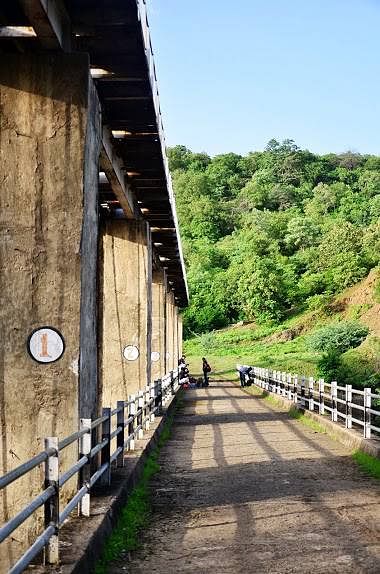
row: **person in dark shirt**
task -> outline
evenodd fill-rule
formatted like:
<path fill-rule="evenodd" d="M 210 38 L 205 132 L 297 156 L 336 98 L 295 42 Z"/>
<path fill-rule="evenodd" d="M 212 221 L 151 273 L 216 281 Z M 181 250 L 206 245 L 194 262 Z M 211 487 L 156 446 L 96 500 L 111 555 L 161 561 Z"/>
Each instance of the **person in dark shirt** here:
<path fill-rule="evenodd" d="M 202 363 L 203 377 L 204 385 L 206 388 L 209 384 L 208 374 L 211 370 L 211 368 L 206 359 L 207 358 L 202 358 Z"/>
<path fill-rule="evenodd" d="M 238 371 L 240 376 L 240 381 L 241 387 L 247 386 L 246 385 L 246 375 L 250 376 L 249 375 L 252 369 L 252 367 L 245 365 L 241 365 L 238 367 Z"/>

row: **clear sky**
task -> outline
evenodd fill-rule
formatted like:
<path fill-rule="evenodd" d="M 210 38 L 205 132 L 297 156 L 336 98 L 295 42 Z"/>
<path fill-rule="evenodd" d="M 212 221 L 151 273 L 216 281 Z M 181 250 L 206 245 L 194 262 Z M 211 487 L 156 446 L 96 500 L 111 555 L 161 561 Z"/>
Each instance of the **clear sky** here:
<path fill-rule="evenodd" d="M 205 151 L 212 155 L 232 151 L 243 154 L 264 148 L 269 139 L 294 139 L 298 145 L 317 153 L 340 152 L 350 149 L 358 152 L 380 154 L 380 0 L 147 0 L 149 19 L 159 85 L 161 106 L 168 145 L 184 144 L 194 151 Z"/>

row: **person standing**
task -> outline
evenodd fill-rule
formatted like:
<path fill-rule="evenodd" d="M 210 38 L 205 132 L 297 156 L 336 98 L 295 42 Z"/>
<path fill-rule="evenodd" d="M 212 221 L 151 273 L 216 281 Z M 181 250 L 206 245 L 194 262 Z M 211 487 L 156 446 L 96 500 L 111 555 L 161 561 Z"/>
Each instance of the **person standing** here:
<path fill-rule="evenodd" d="M 202 363 L 203 377 L 204 382 L 203 386 L 206 387 L 209 385 L 208 373 L 211 371 L 211 368 L 209 364 L 206 359 L 206 358 L 203 357 L 202 359 Z"/>

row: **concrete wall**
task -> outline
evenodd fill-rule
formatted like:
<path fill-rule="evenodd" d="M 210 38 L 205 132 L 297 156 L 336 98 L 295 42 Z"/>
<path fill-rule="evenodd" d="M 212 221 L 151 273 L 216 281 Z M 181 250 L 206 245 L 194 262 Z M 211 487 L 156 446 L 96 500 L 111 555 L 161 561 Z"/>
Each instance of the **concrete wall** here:
<path fill-rule="evenodd" d="M 168 372 L 174 368 L 174 296 L 172 291 L 168 291 L 166 297 L 166 372 Z"/>
<path fill-rule="evenodd" d="M 181 314 L 179 312 L 178 315 L 178 334 L 179 350 L 178 348 L 179 353 L 179 357 L 181 357 L 183 354 L 183 319 Z"/>
<path fill-rule="evenodd" d="M 0 58 L 0 186 L 0 289 L 2 300 L 0 319 L 0 420 L 2 435 L 0 458 L 1 472 L 7 472 L 43 449 L 43 437 L 51 435 L 66 436 L 78 428 L 79 394 L 90 401 L 88 411 L 95 411 L 96 383 L 96 357 L 90 358 L 96 347 L 95 296 L 96 264 L 87 264 L 91 259 L 96 262 L 97 234 L 96 200 L 98 171 L 100 111 L 90 78 L 88 60 L 85 55 L 5 55 Z M 64 354 L 57 362 L 46 364 L 36 363 L 27 352 L 27 339 L 32 330 L 45 325 L 53 326 L 62 333 L 66 346 Z M 13 488 L 8 488 L 2 500 L 2 518 L 6 519 L 15 514 L 29 497 L 41 489 L 42 469 L 36 469 L 28 478 L 18 480 Z M 3 543 L 0 570 L 6 571 L 8 560 L 14 561 L 36 526 L 31 520 L 15 532 L 12 550 Z M 78 358 L 85 338 L 87 340 L 81 362 L 85 392 L 79 393 Z M 64 452 L 63 466 L 75 457 L 75 447 Z"/>
<path fill-rule="evenodd" d="M 146 386 L 150 375 L 151 351 L 151 270 L 152 260 L 149 246 L 150 240 L 147 224 L 142 221 L 122 220 L 104 221 L 101 238 L 100 261 L 100 291 L 99 295 L 100 307 L 99 365 L 101 401 L 103 406 L 114 406 L 117 400 L 127 399 L 128 395 L 134 393 Z M 140 352 L 138 358 L 132 361 L 125 358 L 123 352 L 126 346 L 136 346 Z"/>
<path fill-rule="evenodd" d="M 165 373 L 166 335 L 166 284 L 165 271 L 153 271 L 152 294 L 152 365 L 152 381 L 162 377 Z M 153 355 L 159 353 L 159 360 L 153 360 L 158 357 Z"/>

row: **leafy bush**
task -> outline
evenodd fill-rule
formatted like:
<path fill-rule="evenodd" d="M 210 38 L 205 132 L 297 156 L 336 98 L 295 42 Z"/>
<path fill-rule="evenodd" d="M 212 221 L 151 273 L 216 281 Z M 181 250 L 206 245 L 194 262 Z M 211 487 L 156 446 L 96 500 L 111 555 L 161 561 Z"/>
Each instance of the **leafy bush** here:
<path fill-rule="evenodd" d="M 320 329 L 313 333 L 309 338 L 309 345 L 312 350 L 321 351 L 327 354 L 334 352 L 342 353 L 361 344 L 368 334 L 369 330 L 367 327 L 355 322 L 340 322 Z"/>
<path fill-rule="evenodd" d="M 329 383 L 334 380 L 340 379 L 341 362 L 340 353 L 335 350 L 331 350 L 323 355 L 318 362 L 317 367 L 317 372 L 319 376 Z"/>

